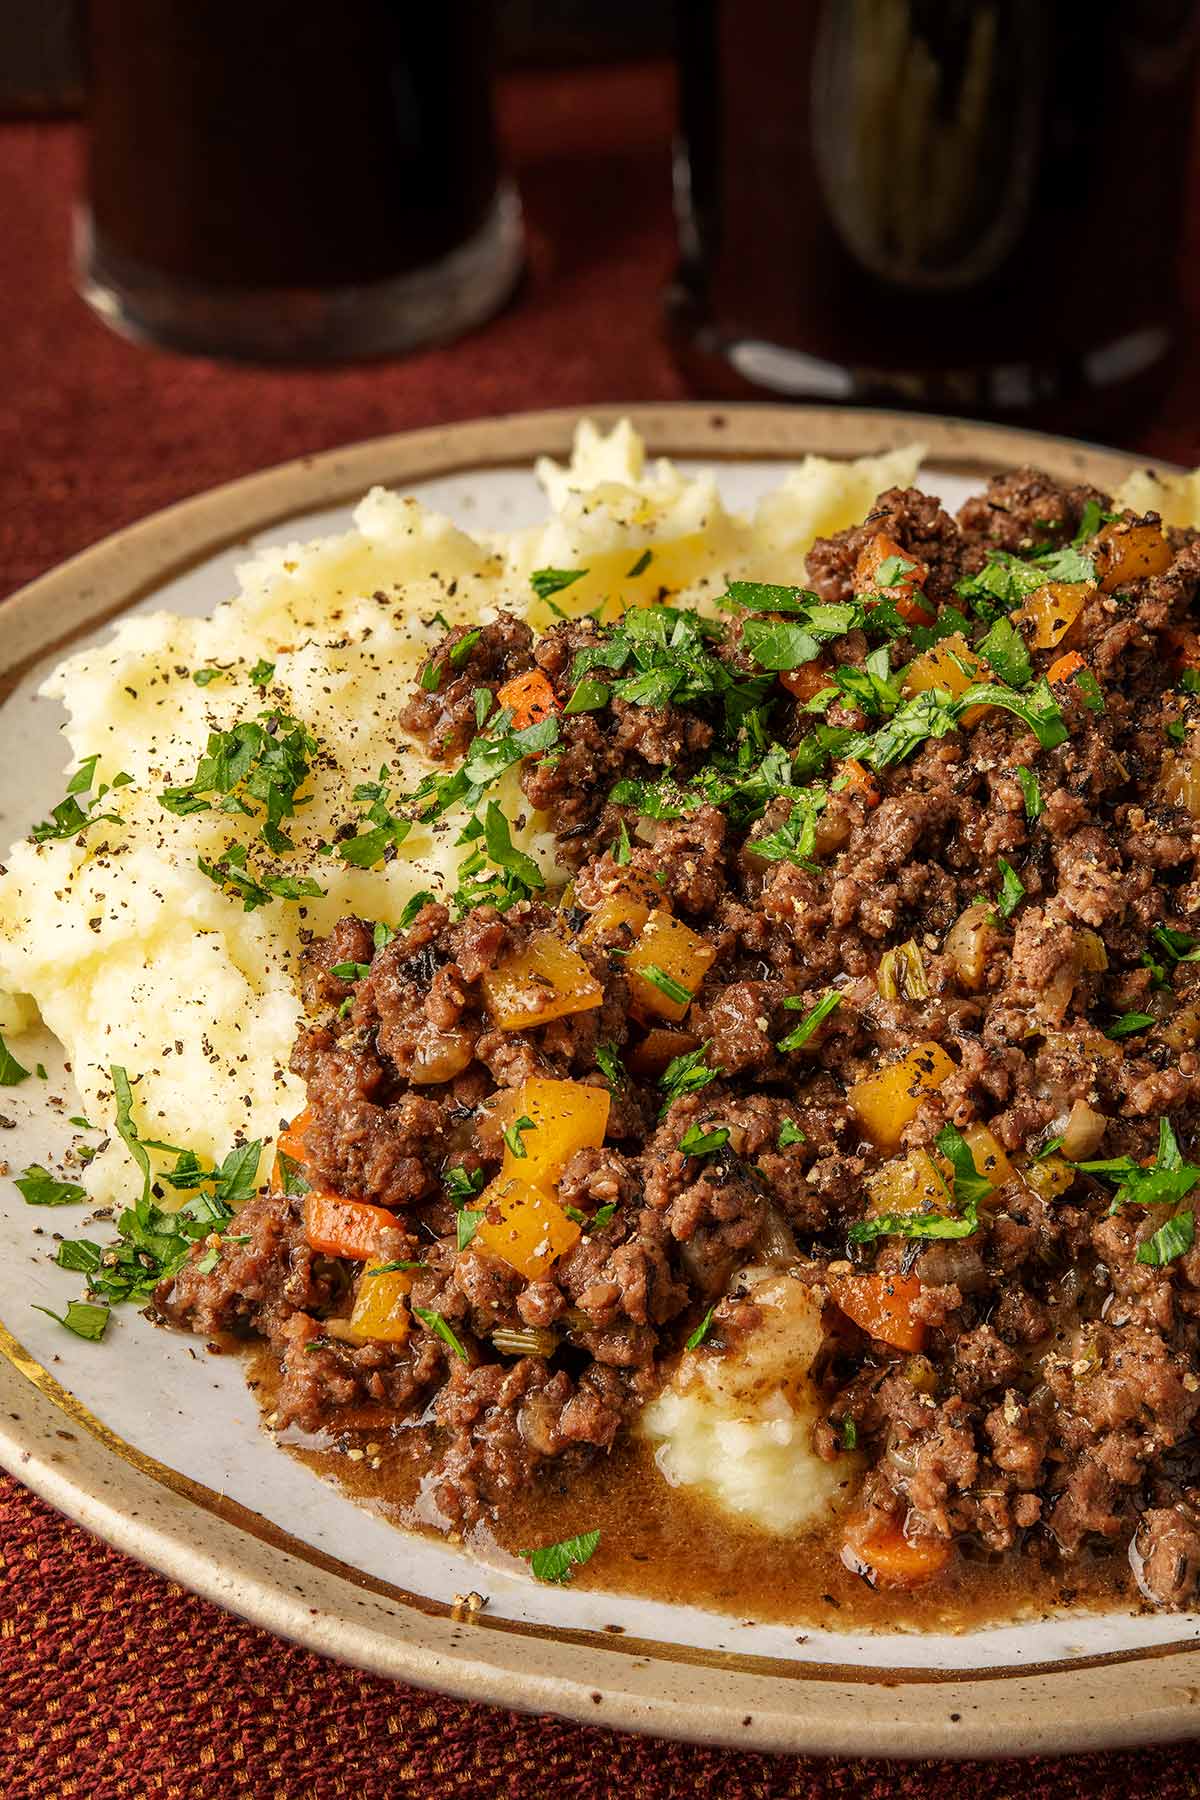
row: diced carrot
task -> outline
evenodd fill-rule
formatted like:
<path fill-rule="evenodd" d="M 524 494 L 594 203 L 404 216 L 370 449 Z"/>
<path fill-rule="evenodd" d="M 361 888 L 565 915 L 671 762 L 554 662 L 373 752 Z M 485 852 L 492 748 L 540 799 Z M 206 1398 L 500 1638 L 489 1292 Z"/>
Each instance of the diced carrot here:
<path fill-rule="evenodd" d="M 829 667 L 822 659 L 815 659 L 794 669 L 781 672 L 779 678 L 782 685 L 797 699 L 807 702 L 832 685 Z"/>
<path fill-rule="evenodd" d="M 1047 680 L 1052 686 L 1070 679 L 1076 672 L 1085 666 L 1084 658 L 1077 652 L 1072 651 L 1056 659 L 1050 666 L 1047 672 Z"/>
<path fill-rule="evenodd" d="M 923 1290 L 918 1277 L 895 1274 L 865 1274 L 831 1278 L 829 1285 L 830 1295 L 837 1307 L 872 1337 L 901 1350 L 918 1351 L 924 1345 L 925 1323 L 916 1317 L 913 1310 Z"/>
<path fill-rule="evenodd" d="M 856 759 L 850 758 L 841 762 L 838 766 L 838 772 L 843 777 L 842 786 L 844 790 L 859 795 L 871 809 L 879 805 L 881 797 L 880 787 L 875 775 Z"/>
<path fill-rule="evenodd" d="M 552 685 L 547 676 L 539 669 L 533 669 L 511 679 L 498 688 L 496 698 L 500 705 L 513 713 L 512 724 L 515 729 L 523 729 L 544 719 L 559 710 L 559 704 Z"/>
<path fill-rule="evenodd" d="M 875 601 L 867 598 L 866 605 L 876 604 L 885 599 L 893 601 L 900 616 L 910 624 L 930 626 L 936 621 L 936 612 L 920 591 L 929 578 L 929 564 L 909 555 L 889 534 L 879 532 L 859 552 L 855 570 L 855 591 L 866 596 L 876 595 Z M 893 556 L 912 566 L 888 588 L 880 586 L 877 578 L 880 567 Z"/>
<path fill-rule="evenodd" d="M 305 1139 L 312 1122 L 312 1109 L 306 1106 L 280 1133 L 277 1140 L 277 1154 L 275 1168 L 275 1180 L 283 1187 L 283 1173 L 278 1159 L 283 1156 L 303 1169 L 305 1165 Z"/>
<path fill-rule="evenodd" d="M 672 1060 L 697 1048 L 701 1040 L 691 1032 L 665 1027 L 653 1027 L 626 1057 L 628 1069 L 636 1075 L 655 1077 L 660 1076 Z"/>
<path fill-rule="evenodd" d="M 396 1224 L 395 1216 L 386 1209 L 363 1202 L 347 1200 L 328 1192 L 313 1189 L 304 1198 L 304 1235 L 309 1246 L 320 1253 L 365 1261 L 377 1253 L 381 1231 Z"/>
<path fill-rule="evenodd" d="M 944 1540 L 926 1537 L 908 1537 L 902 1524 L 859 1513 L 847 1520 L 841 1559 L 854 1572 L 863 1575 L 878 1587 L 916 1587 L 930 1580 L 945 1568 L 954 1554 L 952 1545 Z"/>

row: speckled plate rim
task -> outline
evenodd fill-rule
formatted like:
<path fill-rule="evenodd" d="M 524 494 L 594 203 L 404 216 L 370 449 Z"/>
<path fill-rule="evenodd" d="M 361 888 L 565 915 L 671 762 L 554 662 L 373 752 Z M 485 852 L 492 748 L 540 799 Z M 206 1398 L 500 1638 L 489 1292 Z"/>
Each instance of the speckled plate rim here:
<path fill-rule="evenodd" d="M 0 1463 L 52 1504 L 109 1543 L 255 1624 L 355 1666 L 455 1695 L 660 1735 L 771 1751 L 916 1757 L 1026 1755 L 1167 1741 L 1200 1731 L 1200 1650 L 1190 1642 L 1045 1665 L 949 1672 L 787 1663 L 512 1621 L 404 1592 L 332 1559 L 249 1510 L 122 1442 L 0 1325 Z M 25 667 L 230 544 L 304 514 L 354 499 L 374 483 L 403 487 L 451 472 L 529 463 L 537 454 L 567 454 L 578 413 L 559 409 L 400 434 L 293 461 L 184 501 L 106 539 L 9 598 L 0 614 L 0 695 L 9 689 Z M 1033 462 L 1059 477 L 1114 487 L 1141 458 L 1051 436 L 924 415 L 830 409 L 685 404 L 587 409 L 602 424 L 630 415 L 654 454 L 717 460 L 862 455 L 920 439 L 931 465 L 971 476 Z"/>

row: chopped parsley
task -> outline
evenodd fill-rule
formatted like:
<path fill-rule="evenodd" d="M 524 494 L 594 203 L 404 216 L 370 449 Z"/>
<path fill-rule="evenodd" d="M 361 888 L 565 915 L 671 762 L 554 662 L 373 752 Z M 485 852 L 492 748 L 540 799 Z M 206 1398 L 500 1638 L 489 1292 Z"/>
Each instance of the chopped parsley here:
<path fill-rule="evenodd" d="M 804 1132 L 790 1119 L 785 1119 L 780 1127 L 777 1139 L 777 1148 L 782 1149 L 794 1144 L 802 1144 L 807 1141 Z"/>
<path fill-rule="evenodd" d="M 692 1124 L 687 1129 L 679 1141 L 678 1149 L 681 1153 L 688 1156 L 703 1157 L 723 1148 L 729 1143 L 730 1132 L 727 1127 L 721 1126 L 705 1131 L 700 1125 Z"/>
<path fill-rule="evenodd" d="M 1200 1179 L 1200 1167 L 1185 1163 L 1169 1119 L 1160 1118 L 1158 1148 L 1155 1163 L 1147 1168 L 1127 1156 L 1113 1159 L 1081 1162 L 1075 1165 L 1081 1172 L 1098 1175 L 1117 1184 L 1111 1210 L 1116 1211 L 1128 1203 L 1146 1206 L 1175 1204 L 1190 1193 Z"/>
<path fill-rule="evenodd" d="M 978 652 L 1003 683 L 1018 689 L 1028 686 L 1033 679 L 1034 669 L 1024 642 L 1009 618 L 1005 616 L 995 620 L 977 647 Z"/>
<path fill-rule="evenodd" d="M 14 1178 L 14 1183 L 28 1205 L 57 1206 L 77 1203 L 87 1198 L 85 1188 L 77 1183 L 56 1179 L 42 1166 L 34 1164 L 26 1168 L 21 1176 Z"/>
<path fill-rule="evenodd" d="M 857 1424 L 852 1417 L 846 1416 L 835 1423 L 841 1448 L 846 1451 L 852 1451 L 857 1448 L 858 1440 Z"/>
<path fill-rule="evenodd" d="M 804 866 L 810 863 L 815 849 L 818 818 L 828 804 L 829 794 L 823 787 L 814 786 L 798 791 L 788 819 L 773 831 L 749 840 L 746 848 L 759 858 L 769 861 L 785 860 Z"/>
<path fill-rule="evenodd" d="M 439 1337 L 458 1358 L 465 1362 L 470 1360 L 466 1351 L 450 1325 L 439 1311 L 414 1307 L 413 1312 L 427 1330 Z"/>
<path fill-rule="evenodd" d="M 486 1216 L 486 1209 L 473 1209 L 463 1205 L 456 1213 L 456 1250 L 461 1253 L 470 1246 L 480 1225 Z"/>
<path fill-rule="evenodd" d="M 331 976 L 340 981 L 347 982 L 357 982 L 369 974 L 371 965 L 357 962 L 341 962 L 331 966 L 329 972 Z"/>
<path fill-rule="evenodd" d="M 699 1091 L 718 1077 L 723 1071 L 706 1067 L 705 1056 L 711 1045 L 711 1040 L 696 1048 L 671 1059 L 658 1081 L 666 1096 L 662 1108 L 663 1113 L 675 1101 L 686 1094 Z"/>
<path fill-rule="evenodd" d="M 461 1206 L 480 1192 L 484 1185 L 485 1176 L 482 1169 L 468 1171 L 463 1165 L 458 1165 L 445 1171 L 442 1178 L 448 1197 L 454 1206 Z"/>
<path fill-rule="evenodd" d="M 530 583 L 536 596 L 540 599 L 545 600 L 571 586 L 589 573 L 586 568 L 566 570 L 562 569 L 545 568 L 531 572 Z"/>
<path fill-rule="evenodd" d="M 693 1000 L 693 993 L 660 968 L 657 964 L 648 963 L 641 966 L 638 972 L 642 979 L 648 982 L 674 1004 L 686 1006 Z"/>
<path fill-rule="evenodd" d="M 526 1115 L 522 1115 L 503 1131 L 503 1141 L 514 1158 L 525 1159 L 528 1154 L 522 1135 L 525 1131 L 537 1129 L 534 1121 Z"/>
<path fill-rule="evenodd" d="M 534 1578 L 545 1583 L 566 1584 L 571 1580 L 573 1570 L 589 1561 L 599 1545 L 601 1534 L 599 1528 L 540 1548 L 519 1550 L 518 1554 L 529 1562 Z"/>
<path fill-rule="evenodd" d="M 1145 1030 L 1156 1022 L 1153 1016 L 1145 1013 L 1130 1011 L 1120 1016 L 1105 1029 L 1105 1036 L 1111 1039 L 1120 1040 Z"/>
<path fill-rule="evenodd" d="M 123 772 L 116 775 L 111 784 L 100 784 L 94 796 L 82 805 L 79 796 L 89 794 L 93 786 L 99 753 L 84 758 L 68 782 L 64 799 L 52 808 L 50 819 L 35 825 L 29 835 L 35 843 L 74 837 L 91 825 L 102 820 L 119 823 L 119 815 L 110 811 L 100 812 L 96 810 L 109 792 L 132 782 L 132 777 Z"/>
<path fill-rule="evenodd" d="M 834 990 L 830 990 L 809 1010 L 796 1028 L 777 1043 L 776 1048 L 784 1053 L 804 1047 L 809 1042 L 825 1020 L 834 1012 L 841 1003 L 842 995 Z M 785 1008 L 798 1009 L 804 1002 L 794 997 L 787 997 L 783 1003 Z"/>
<path fill-rule="evenodd" d="M 589 676 L 584 676 L 576 685 L 572 694 L 563 709 L 563 716 L 574 716 L 582 713 L 599 710 L 609 703 L 612 690 L 608 684 Z"/>
<path fill-rule="evenodd" d="M 259 658 L 248 672 L 248 678 L 252 684 L 261 688 L 266 688 L 274 678 L 276 667 L 275 663 Z"/>
<path fill-rule="evenodd" d="M 289 900 L 323 896 L 325 890 L 311 877 L 257 875 L 248 867 L 246 845 L 232 842 L 214 862 L 201 855 L 197 859 L 197 866 L 208 879 L 232 897 L 241 898 L 244 912 L 250 912 L 269 903 L 274 898 Z"/>
<path fill-rule="evenodd" d="M 1171 1216 L 1147 1239 L 1137 1244 L 1136 1259 L 1139 1264 L 1161 1266 L 1168 1264 L 1191 1249 L 1195 1234 L 1195 1219 L 1192 1210 L 1183 1209 Z"/>
<path fill-rule="evenodd" d="M 951 1165 L 951 1181 L 946 1195 L 958 1211 L 946 1214 L 933 1209 L 878 1215 L 860 1220 L 848 1227 L 847 1238 L 852 1243 L 868 1243 L 886 1235 L 912 1239 L 956 1239 L 969 1237 L 979 1228 L 978 1204 L 992 1192 L 992 1184 L 978 1171 L 968 1144 L 956 1127 L 947 1124 L 936 1136 L 935 1146 Z"/>
<path fill-rule="evenodd" d="M 626 574 L 626 579 L 635 579 L 644 573 L 649 566 L 652 559 L 653 552 L 647 547 L 638 557 Z"/>
<path fill-rule="evenodd" d="M 9 1049 L 2 1035 L 0 1035 L 0 1086 L 9 1087 L 18 1085 L 29 1077 L 30 1071 L 21 1064 Z"/>
<path fill-rule="evenodd" d="M 1026 817 L 1031 822 L 1043 815 L 1045 808 L 1037 776 L 1030 770 L 1019 766 L 1016 772 L 1023 796 Z"/>
<path fill-rule="evenodd" d="M 482 904 L 490 904 L 502 911 L 544 889 L 545 880 L 535 860 L 513 845 L 508 820 L 497 802 L 489 801 L 481 828 L 474 830 L 469 826 L 468 833 L 476 846 L 459 867 L 459 885 L 452 898 L 459 916 Z"/>
<path fill-rule="evenodd" d="M 310 759 L 318 748 L 316 740 L 298 720 L 277 710 L 262 712 L 257 720 L 244 720 L 226 732 L 210 732 L 205 752 L 189 784 L 163 789 L 157 798 L 165 809 L 181 817 L 208 810 L 240 814 L 258 820 L 262 839 L 277 854 L 295 849 L 293 842 L 282 829 L 283 821 L 296 815 L 299 791 L 310 774 Z"/>
<path fill-rule="evenodd" d="M 82 1301 L 71 1300 L 68 1304 L 66 1312 L 63 1316 L 44 1306 L 34 1305 L 33 1309 L 45 1314 L 79 1337 L 88 1341 L 98 1341 L 103 1337 L 109 1318 L 110 1307 Z"/>
<path fill-rule="evenodd" d="M 598 1044 L 595 1051 L 595 1058 L 597 1066 L 603 1075 L 610 1093 L 615 1097 L 619 1091 L 628 1084 L 628 1075 L 614 1045 L 608 1044 Z"/>
<path fill-rule="evenodd" d="M 692 1350 L 700 1346 L 706 1339 L 710 1331 L 715 1311 L 715 1305 L 709 1307 L 699 1323 L 685 1341 L 685 1349 Z"/>
<path fill-rule="evenodd" d="M 1027 890 L 1005 857 L 997 857 L 997 865 L 1001 873 L 1001 890 L 996 902 L 996 910 L 1001 918 L 1009 919 L 1025 895 Z"/>
<path fill-rule="evenodd" d="M 383 764 L 375 781 L 358 784 L 353 791 L 353 801 L 367 808 L 359 817 L 354 834 L 339 841 L 336 852 L 339 859 L 356 867 L 367 869 L 393 857 L 411 828 L 410 820 L 391 810 L 390 768 Z"/>

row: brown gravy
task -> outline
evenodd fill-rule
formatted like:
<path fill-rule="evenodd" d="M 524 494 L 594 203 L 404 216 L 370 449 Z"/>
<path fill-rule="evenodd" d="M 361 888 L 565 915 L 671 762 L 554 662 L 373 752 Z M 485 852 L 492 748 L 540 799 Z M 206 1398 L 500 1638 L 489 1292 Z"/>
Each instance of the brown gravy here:
<path fill-rule="evenodd" d="M 748 1623 L 789 1624 L 801 1628 L 959 1631 L 986 1624 L 1033 1620 L 1064 1609 L 1126 1610 L 1143 1605 L 1123 1556 L 1081 1557 L 1068 1565 L 1041 1565 L 1026 1555 L 959 1555 L 943 1573 L 912 1594 L 875 1589 L 840 1563 L 837 1528 L 788 1539 L 734 1519 L 704 1498 L 668 1485 L 658 1472 L 648 1446 L 624 1437 L 607 1457 L 579 1467 L 548 1463 L 527 1489 L 513 1498 L 499 1517 L 463 1536 L 467 1546 L 489 1555 L 548 1544 L 600 1527 L 601 1542 L 592 1560 L 573 1577 L 579 1586 L 708 1608 Z M 278 1445 L 363 1506 L 400 1528 L 445 1538 L 422 1486 L 432 1459 L 430 1434 L 425 1428 L 368 1423 L 323 1435 L 320 1440 L 279 1433 Z M 271 1421 L 278 1370 L 273 1356 L 261 1348 L 251 1355 L 247 1376 L 266 1420 Z"/>

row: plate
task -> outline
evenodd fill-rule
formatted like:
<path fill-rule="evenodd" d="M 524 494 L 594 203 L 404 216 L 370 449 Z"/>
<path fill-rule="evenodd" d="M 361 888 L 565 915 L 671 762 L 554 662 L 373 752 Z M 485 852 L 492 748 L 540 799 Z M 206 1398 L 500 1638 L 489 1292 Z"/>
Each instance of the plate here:
<path fill-rule="evenodd" d="M 773 1625 L 591 1589 L 536 1587 L 509 1558 L 483 1564 L 450 1545 L 396 1532 L 275 1448 L 261 1430 L 239 1359 L 206 1357 L 194 1340 L 158 1331 L 135 1315 L 98 1346 L 70 1340 L 32 1304 L 62 1305 L 62 1276 L 48 1262 L 51 1215 L 32 1214 L 8 1186 L 0 1201 L 0 1461 L 46 1499 L 114 1545 L 255 1623 L 356 1666 L 462 1696 L 629 1729 L 766 1750 L 848 1755 L 979 1756 L 1093 1748 L 1185 1737 L 1200 1723 L 1200 1617 L 1064 1615 L 958 1634 L 846 1633 Z M 0 667 L 0 835 L 18 836 L 61 795 L 64 755 L 54 708 L 33 698 L 37 682 L 65 645 L 103 636 L 103 622 L 136 607 L 205 613 L 229 593 L 247 545 L 345 528 L 351 504 L 375 482 L 407 490 L 467 525 L 513 528 L 539 519 L 545 507 L 529 470 L 535 455 L 567 453 L 576 416 L 557 411 L 386 438 L 280 467 L 188 501 L 102 542 L 6 603 Z M 861 455 L 920 438 L 928 447 L 923 481 L 953 509 L 986 474 L 1033 460 L 1057 476 L 1112 488 L 1129 472 L 1130 458 L 1065 440 L 914 415 L 805 409 L 680 406 L 631 411 L 650 451 L 718 469 L 725 498 L 744 508 L 802 454 Z M 5 1157 L 16 1167 L 64 1145 L 72 1089 L 50 1038 L 20 1042 L 45 1063 L 50 1081 L 6 1091 Z M 488 1597 L 481 1610 L 461 1599 L 473 1590 Z"/>

